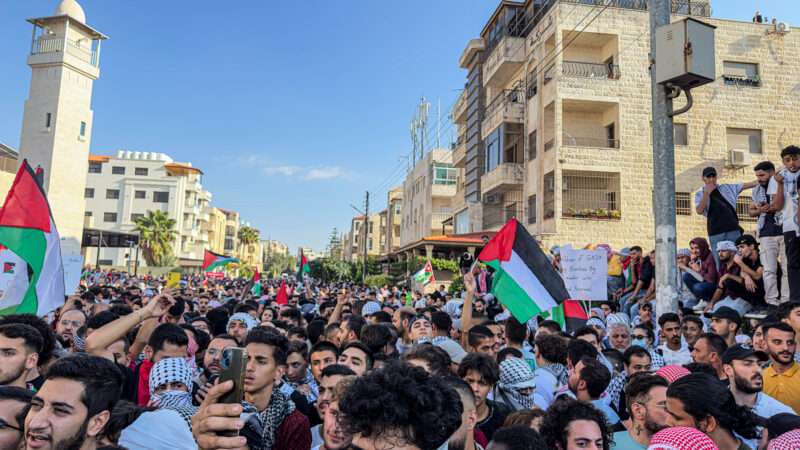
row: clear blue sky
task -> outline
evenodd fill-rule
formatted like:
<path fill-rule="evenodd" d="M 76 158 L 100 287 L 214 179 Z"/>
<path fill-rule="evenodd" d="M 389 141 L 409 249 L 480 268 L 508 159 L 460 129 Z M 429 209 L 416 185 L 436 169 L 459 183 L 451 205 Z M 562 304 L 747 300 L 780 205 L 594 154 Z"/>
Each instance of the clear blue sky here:
<path fill-rule="evenodd" d="M 476 37 L 498 1 L 452 0 L 357 1 L 353 0 L 270 1 L 78 0 L 86 11 L 88 23 L 112 38 L 102 45 L 101 77 L 95 84 L 93 107 L 95 114 L 92 154 L 109 154 L 119 149 L 165 152 L 178 161 L 188 161 L 205 171 L 204 184 L 213 194 L 213 205 L 242 212 L 242 218 L 261 230 L 262 236 L 285 241 L 293 250 L 302 245 L 324 250 L 331 228 L 347 229 L 353 212 L 349 204 L 362 205 L 365 190 L 376 191 L 372 209 L 385 206 L 386 187 L 402 182 L 399 158 L 410 151 L 409 121 L 422 94 L 432 101 L 432 118 L 439 98 L 444 111 L 449 108 L 463 86 L 465 73 L 456 62 L 468 39 Z M 59 0 L 0 0 L 0 141 L 18 148 L 23 108 L 31 73 L 25 63 L 32 28 L 24 19 L 51 15 Z M 717 0 L 712 3 L 715 17 L 750 20 L 755 9 L 800 26 L 800 8 L 796 0 Z"/>

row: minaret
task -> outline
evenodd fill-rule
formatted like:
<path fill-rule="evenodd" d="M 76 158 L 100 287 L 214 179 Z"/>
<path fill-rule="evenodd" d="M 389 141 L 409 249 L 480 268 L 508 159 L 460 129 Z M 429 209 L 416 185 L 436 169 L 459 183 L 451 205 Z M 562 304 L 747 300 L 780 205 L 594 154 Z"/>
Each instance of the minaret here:
<path fill-rule="evenodd" d="M 93 119 L 91 104 L 93 82 L 99 77 L 100 43 L 106 36 L 87 25 L 84 11 L 75 0 L 62 0 L 52 16 L 27 20 L 33 25 L 31 48 L 27 63 L 33 69 L 29 95 L 25 103 L 20 149 L 20 161 L 25 157 L 34 168 L 40 166 L 44 171 L 44 185 L 62 242 L 62 255 L 79 255 L 84 220 L 85 202 L 84 197 Z"/>

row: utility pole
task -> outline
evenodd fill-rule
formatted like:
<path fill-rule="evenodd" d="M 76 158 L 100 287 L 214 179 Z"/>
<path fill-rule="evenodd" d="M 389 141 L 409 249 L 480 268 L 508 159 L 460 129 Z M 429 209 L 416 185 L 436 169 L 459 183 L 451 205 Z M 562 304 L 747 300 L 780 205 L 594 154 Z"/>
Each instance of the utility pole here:
<path fill-rule="evenodd" d="M 369 224 L 370 226 L 369 215 L 369 191 L 366 191 L 365 196 L 364 235 L 364 246 L 363 261 L 362 280 L 362 284 L 364 284 L 367 276 L 368 250 Z"/>
<path fill-rule="evenodd" d="M 674 156 L 673 102 L 664 86 L 657 83 L 655 65 L 660 57 L 656 53 L 656 29 L 661 26 L 668 25 L 671 19 L 671 0 L 649 0 L 650 28 L 652 111 L 653 173 L 653 204 L 655 223 L 656 253 L 656 311 L 658 316 L 668 312 L 676 312 L 678 308 L 676 253 L 675 165 Z"/>

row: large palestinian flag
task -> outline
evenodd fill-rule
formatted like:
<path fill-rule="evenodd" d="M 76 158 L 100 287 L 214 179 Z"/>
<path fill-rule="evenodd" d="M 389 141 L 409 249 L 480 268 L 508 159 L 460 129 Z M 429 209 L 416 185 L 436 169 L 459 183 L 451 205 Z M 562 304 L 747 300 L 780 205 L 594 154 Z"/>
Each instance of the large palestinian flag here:
<path fill-rule="evenodd" d="M 204 272 L 210 272 L 223 267 L 231 263 L 239 263 L 239 259 L 225 256 L 217 254 L 208 250 L 205 250 L 202 268 Z"/>
<path fill-rule="evenodd" d="M 534 239 L 518 221 L 512 218 L 486 245 L 478 257 L 479 261 L 483 262 L 494 270 L 491 292 L 521 323 L 525 323 L 533 317 L 556 307 L 570 296 L 561 277 L 551 264 Z"/>
<path fill-rule="evenodd" d="M 296 278 L 299 283 L 303 283 L 304 278 L 305 274 L 310 273 L 310 268 L 308 264 L 308 261 L 304 254 L 302 248 L 300 251 L 300 257 L 299 266 L 297 271 Z"/>
<path fill-rule="evenodd" d="M 23 161 L 18 171 L 0 212 L 0 244 L 12 252 L 23 262 L 23 267 L 14 267 L 15 278 L 9 285 L 0 298 L 0 316 L 18 313 L 30 313 L 43 316 L 64 304 L 65 296 L 64 276 L 59 237 L 45 193 L 37 177 L 41 172 L 35 174 L 27 161 Z"/>

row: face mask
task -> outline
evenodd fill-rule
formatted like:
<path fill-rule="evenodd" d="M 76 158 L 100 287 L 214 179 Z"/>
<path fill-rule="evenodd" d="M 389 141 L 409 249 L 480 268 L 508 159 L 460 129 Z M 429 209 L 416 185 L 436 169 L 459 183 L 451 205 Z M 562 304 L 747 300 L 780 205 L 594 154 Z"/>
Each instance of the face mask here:
<path fill-rule="evenodd" d="M 647 348 L 647 345 L 645 340 L 641 339 L 633 339 L 631 342 L 631 346 L 639 346 L 645 348 Z"/>
<path fill-rule="evenodd" d="M 150 401 L 152 405 L 159 408 L 178 407 L 191 406 L 192 404 L 191 392 L 175 391 L 166 391 L 159 394 L 152 395 Z"/>

